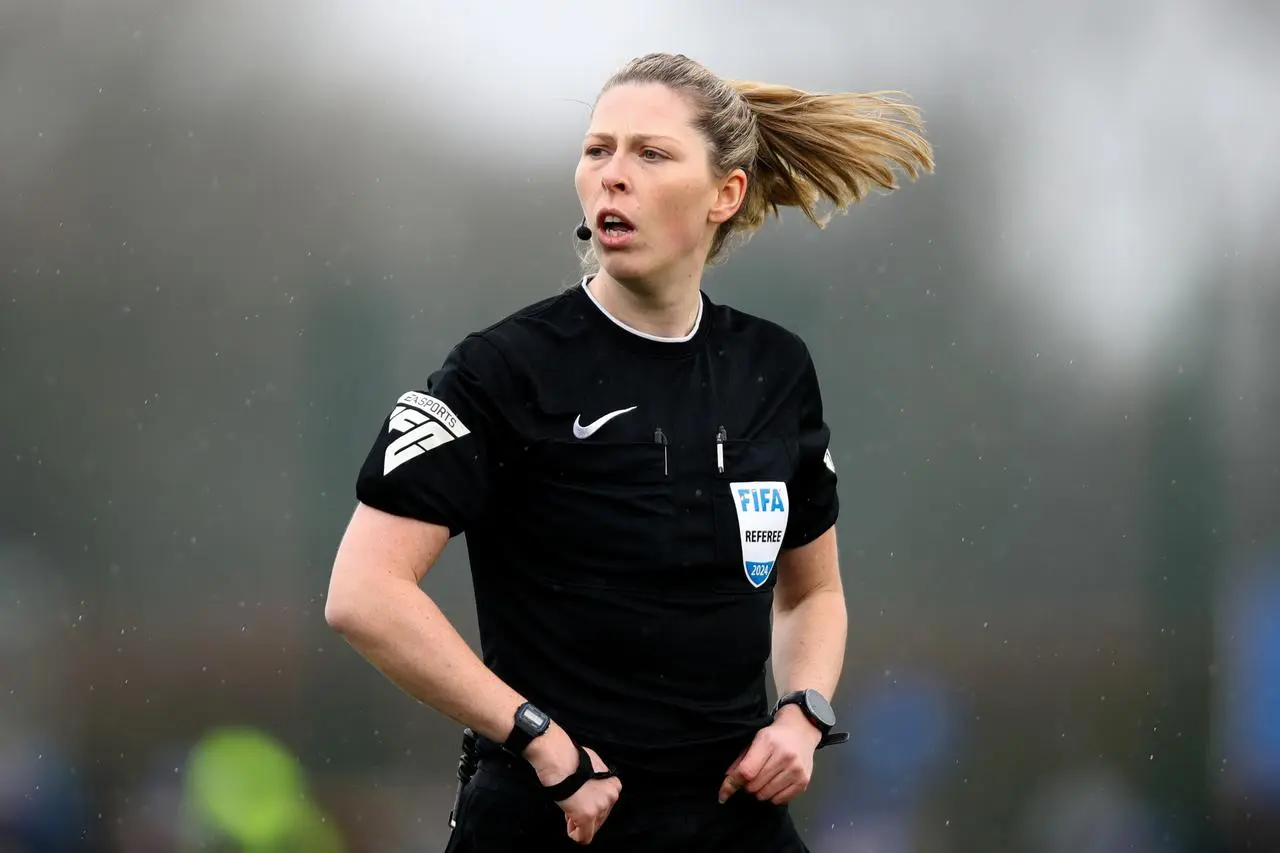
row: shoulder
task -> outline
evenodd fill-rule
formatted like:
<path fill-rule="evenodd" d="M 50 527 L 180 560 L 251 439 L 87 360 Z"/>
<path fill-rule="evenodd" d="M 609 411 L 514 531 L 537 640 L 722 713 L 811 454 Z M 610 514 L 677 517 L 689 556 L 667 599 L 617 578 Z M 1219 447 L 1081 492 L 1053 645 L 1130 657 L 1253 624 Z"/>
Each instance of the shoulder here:
<path fill-rule="evenodd" d="M 463 342 L 470 346 L 485 345 L 512 359 L 523 359 L 550 345 L 583 319 L 580 301 L 575 299 L 577 284 L 509 313 L 488 326 L 470 333 Z"/>
<path fill-rule="evenodd" d="M 708 297 L 706 306 L 717 334 L 721 336 L 725 345 L 744 354 L 766 359 L 779 367 L 787 367 L 800 371 L 808 370 L 812 361 L 809 348 L 803 338 L 795 331 L 779 323 L 728 305 L 711 302 Z"/>
<path fill-rule="evenodd" d="M 558 293 L 516 309 L 487 326 L 469 332 L 454 347 L 449 357 L 450 361 L 466 365 L 486 379 L 509 378 L 517 374 L 518 368 L 553 344 L 556 336 L 569 323 L 573 321 L 575 309 L 571 303 L 572 287 Z"/>

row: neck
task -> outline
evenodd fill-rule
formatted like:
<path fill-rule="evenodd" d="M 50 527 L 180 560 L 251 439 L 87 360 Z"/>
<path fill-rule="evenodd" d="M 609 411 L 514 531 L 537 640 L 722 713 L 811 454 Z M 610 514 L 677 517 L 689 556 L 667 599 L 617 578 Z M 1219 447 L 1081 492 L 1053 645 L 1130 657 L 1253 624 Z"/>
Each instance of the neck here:
<path fill-rule="evenodd" d="M 640 332 L 659 337 L 676 338 L 686 336 L 693 330 L 701 300 L 699 275 L 690 276 L 658 286 L 642 282 L 619 282 L 602 270 L 589 281 L 591 292 L 602 307 L 618 320 Z"/>

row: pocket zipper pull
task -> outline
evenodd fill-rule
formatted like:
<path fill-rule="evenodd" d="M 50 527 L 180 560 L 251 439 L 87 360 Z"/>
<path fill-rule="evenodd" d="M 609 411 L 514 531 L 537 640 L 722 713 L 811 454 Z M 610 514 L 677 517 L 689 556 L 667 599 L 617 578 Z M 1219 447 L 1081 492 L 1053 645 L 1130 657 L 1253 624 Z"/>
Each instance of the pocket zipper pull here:
<path fill-rule="evenodd" d="M 719 473 L 724 473 L 724 444 L 727 440 L 727 433 L 724 426 L 720 426 L 716 439 L 717 468 Z"/>
<path fill-rule="evenodd" d="M 654 442 L 662 445 L 663 451 L 663 460 L 664 476 L 669 476 L 668 463 L 668 444 L 667 439 L 661 428 L 657 427 L 654 434 Z"/>

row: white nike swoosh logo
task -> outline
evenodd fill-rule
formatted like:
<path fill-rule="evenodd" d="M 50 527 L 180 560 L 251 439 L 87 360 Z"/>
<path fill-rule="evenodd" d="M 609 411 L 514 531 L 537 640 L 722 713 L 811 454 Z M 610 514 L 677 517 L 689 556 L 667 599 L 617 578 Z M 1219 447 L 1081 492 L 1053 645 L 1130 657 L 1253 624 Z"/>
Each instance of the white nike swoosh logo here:
<path fill-rule="evenodd" d="M 580 423 L 580 415 L 576 417 L 573 426 L 573 434 L 578 439 L 585 439 L 591 436 L 609 421 L 623 414 L 629 413 L 637 408 L 637 406 L 631 406 L 631 407 L 614 411 L 606 414 L 596 420 L 585 426 Z"/>

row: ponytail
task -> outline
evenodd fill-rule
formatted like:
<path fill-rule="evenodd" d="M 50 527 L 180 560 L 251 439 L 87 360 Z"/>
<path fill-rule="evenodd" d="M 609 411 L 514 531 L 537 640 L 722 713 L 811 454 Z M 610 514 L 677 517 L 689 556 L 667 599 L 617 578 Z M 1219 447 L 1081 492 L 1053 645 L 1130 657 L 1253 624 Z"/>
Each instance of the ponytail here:
<path fill-rule="evenodd" d="M 733 231 L 750 231 L 759 227 L 770 213 L 776 216 L 781 207 L 799 207 L 813 223 L 823 228 L 832 214 L 820 215 L 817 205 L 825 199 L 839 212 L 864 199 L 874 186 L 890 192 L 898 188 L 895 165 L 913 179 L 934 168 L 931 146 L 921 135 L 922 122 L 917 108 L 891 99 L 887 94 L 811 94 L 785 86 L 733 80 L 730 85 L 738 92 L 754 115 L 756 128 L 756 154 L 748 170 L 749 179 L 746 197 L 736 216 L 728 223 Z"/>

